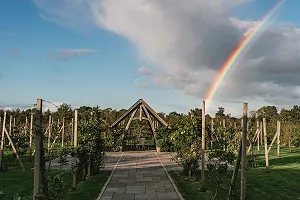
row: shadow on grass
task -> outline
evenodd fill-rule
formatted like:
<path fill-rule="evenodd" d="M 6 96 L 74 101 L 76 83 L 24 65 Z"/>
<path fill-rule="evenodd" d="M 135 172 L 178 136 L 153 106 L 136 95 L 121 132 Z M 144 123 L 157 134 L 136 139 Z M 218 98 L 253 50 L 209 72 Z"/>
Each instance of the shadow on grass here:
<path fill-rule="evenodd" d="M 0 198 L 2 200 L 7 200 L 18 199 L 18 197 L 22 197 L 22 200 L 28 199 L 32 199 L 33 189 L 33 183 L 34 171 L 33 167 L 34 163 L 34 157 L 31 163 L 29 161 L 29 156 L 20 156 L 25 168 L 25 172 L 24 173 L 19 165 L 18 161 L 12 160 L 6 156 L 4 160 L 5 163 L 8 168 L 6 171 L 0 172 L 0 193 L 1 191 L 5 194 L 3 198 Z M 78 190 L 73 192 L 70 191 L 72 184 L 72 172 L 67 170 L 64 174 L 63 179 L 63 184 L 65 188 L 65 192 L 60 199 L 62 200 L 75 199 L 73 200 L 88 199 L 95 199 L 100 192 L 102 187 L 109 176 L 111 172 L 109 171 L 101 171 L 100 174 L 95 175 L 91 176 L 90 180 L 84 181 L 78 183 Z M 51 170 L 46 173 L 53 175 L 59 174 L 59 170 Z"/>
<path fill-rule="evenodd" d="M 277 200 L 288 199 L 286 200 L 300 199 L 299 185 L 300 175 L 300 149 L 298 148 L 290 152 L 287 149 L 283 149 L 281 153 L 281 157 L 277 158 L 276 154 L 276 150 L 271 150 L 269 159 L 270 167 L 270 172 L 266 173 L 264 155 L 262 152 L 255 155 L 257 161 L 260 167 L 255 168 L 247 167 L 247 178 L 246 185 L 247 183 L 246 194 L 247 200 Z M 205 178 L 205 187 L 208 188 L 205 192 L 201 192 L 201 187 L 200 180 L 201 174 L 199 171 L 196 175 L 196 182 L 188 178 L 181 173 L 172 171 L 171 174 L 182 194 L 186 200 L 192 200 L 196 199 L 207 200 L 211 200 L 215 192 L 216 184 L 211 180 L 209 180 L 210 171 L 206 171 Z M 227 199 L 228 192 L 232 174 L 225 177 L 218 194 L 217 199 L 222 200 Z M 239 197 L 240 181 L 240 175 L 239 175 L 236 186 L 238 191 L 236 192 Z"/>

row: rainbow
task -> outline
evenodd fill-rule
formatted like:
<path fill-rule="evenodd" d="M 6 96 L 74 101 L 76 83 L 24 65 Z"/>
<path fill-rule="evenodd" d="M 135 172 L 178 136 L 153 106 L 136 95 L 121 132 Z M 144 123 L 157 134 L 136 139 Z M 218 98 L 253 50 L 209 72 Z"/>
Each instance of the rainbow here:
<path fill-rule="evenodd" d="M 253 29 L 242 38 L 234 50 L 227 59 L 222 66 L 216 78 L 210 88 L 205 98 L 205 101 L 209 102 L 214 96 L 215 95 L 224 79 L 232 67 L 238 64 L 238 63 L 246 53 L 254 39 L 261 35 L 266 28 L 264 28 L 272 18 L 276 12 L 280 7 L 285 0 L 281 0 L 267 13 Z"/>

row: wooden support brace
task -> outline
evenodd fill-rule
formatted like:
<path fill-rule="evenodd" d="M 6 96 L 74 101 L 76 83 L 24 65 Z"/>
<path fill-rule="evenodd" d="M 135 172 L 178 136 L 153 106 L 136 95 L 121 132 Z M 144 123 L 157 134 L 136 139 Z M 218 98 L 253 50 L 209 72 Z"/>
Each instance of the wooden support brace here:
<path fill-rule="evenodd" d="M 148 121 L 152 131 L 155 137 L 155 130 L 152 124 L 152 121 L 148 112 L 144 105 L 142 105 L 142 109 L 144 110 L 145 114 L 147 117 L 149 121 Z"/>
<path fill-rule="evenodd" d="M 127 124 L 125 129 L 128 130 L 131 123 L 137 111 L 136 109 L 132 114 Z"/>
<path fill-rule="evenodd" d="M 267 119 L 263 118 L 263 122 L 264 138 L 265 154 L 266 170 L 268 173 L 269 169 L 269 163 L 268 154 L 267 143 L 267 139 L 266 124 L 266 120 Z"/>
<path fill-rule="evenodd" d="M 7 128 L 4 128 L 6 135 L 9 141 L 14 153 L 15 153 L 16 157 L 20 163 L 21 167 L 23 172 L 25 172 L 25 169 L 23 164 L 17 152 L 13 143 L 7 130 L 5 129 Z"/>

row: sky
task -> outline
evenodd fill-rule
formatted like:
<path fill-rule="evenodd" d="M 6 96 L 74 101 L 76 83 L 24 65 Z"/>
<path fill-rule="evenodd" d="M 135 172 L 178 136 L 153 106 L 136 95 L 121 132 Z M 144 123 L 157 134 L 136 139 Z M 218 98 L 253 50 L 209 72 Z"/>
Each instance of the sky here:
<path fill-rule="evenodd" d="M 188 0 L 190 2 L 179 0 L 60 0 L 0 0 L 0 83 L 1 87 L 0 108 L 31 107 L 39 97 L 58 105 L 64 102 L 76 107 L 83 105 L 93 106 L 98 105 L 103 108 L 110 107 L 117 109 L 128 108 L 141 97 L 158 112 L 188 112 L 191 108 L 201 107 L 204 99 L 219 70 L 242 36 L 258 22 L 278 1 L 274 0 Z M 300 82 L 298 77 L 300 56 L 300 13 L 296 10 L 300 5 L 300 0 L 286 0 L 279 11 L 279 18 L 252 44 L 250 49 L 239 64 L 231 70 L 206 110 L 212 114 L 221 106 L 225 108 L 225 112 L 237 116 L 242 114 L 242 102 L 247 102 L 250 110 L 255 110 L 265 105 L 272 105 L 289 108 L 297 104 L 300 96 Z M 46 103 L 46 107 L 52 106 Z"/>

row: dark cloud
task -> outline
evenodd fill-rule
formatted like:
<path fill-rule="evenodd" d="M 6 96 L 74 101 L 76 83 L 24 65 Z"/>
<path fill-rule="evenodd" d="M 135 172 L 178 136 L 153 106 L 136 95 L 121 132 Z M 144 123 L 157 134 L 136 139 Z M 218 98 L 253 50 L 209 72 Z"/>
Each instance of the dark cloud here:
<path fill-rule="evenodd" d="M 80 13 L 96 26 L 109 30 L 126 38 L 136 47 L 141 58 L 156 66 L 160 67 L 159 73 L 152 72 L 151 76 L 156 84 L 174 88 L 182 91 L 194 97 L 203 99 L 214 81 L 220 68 L 242 37 L 259 22 L 253 21 L 245 21 L 234 17 L 230 14 L 232 8 L 246 1 L 234 0 L 192 0 L 188 2 L 180 0 L 153 0 L 149 1 L 139 0 L 134 1 L 128 0 L 120 1 L 116 0 L 104 1 L 88 0 L 84 1 L 76 0 L 55 0 L 50 9 L 42 4 L 47 0 L 40 0 L 39 8 L 48 13 L 50 17 L 54 18 L 62 23 L 77 23 L 70 16 Z M 300 55 L 300 30 L 290 24 L 278 24 L 270 27 L 252 43 L 250 49 L 237 66 L 233 67 L 221 85 L 216 97 L 219 102 L 229 102 L 236 103 L 240 100 L 269 102 L 278 106 L 297 103 L 297 99 L 300 95 L 300 84 L 298 80 Z M 82 6 L 83 10 L 73 9 Z M 59 10 L 64 10 L 64 12 L 55 12 Z"/>

